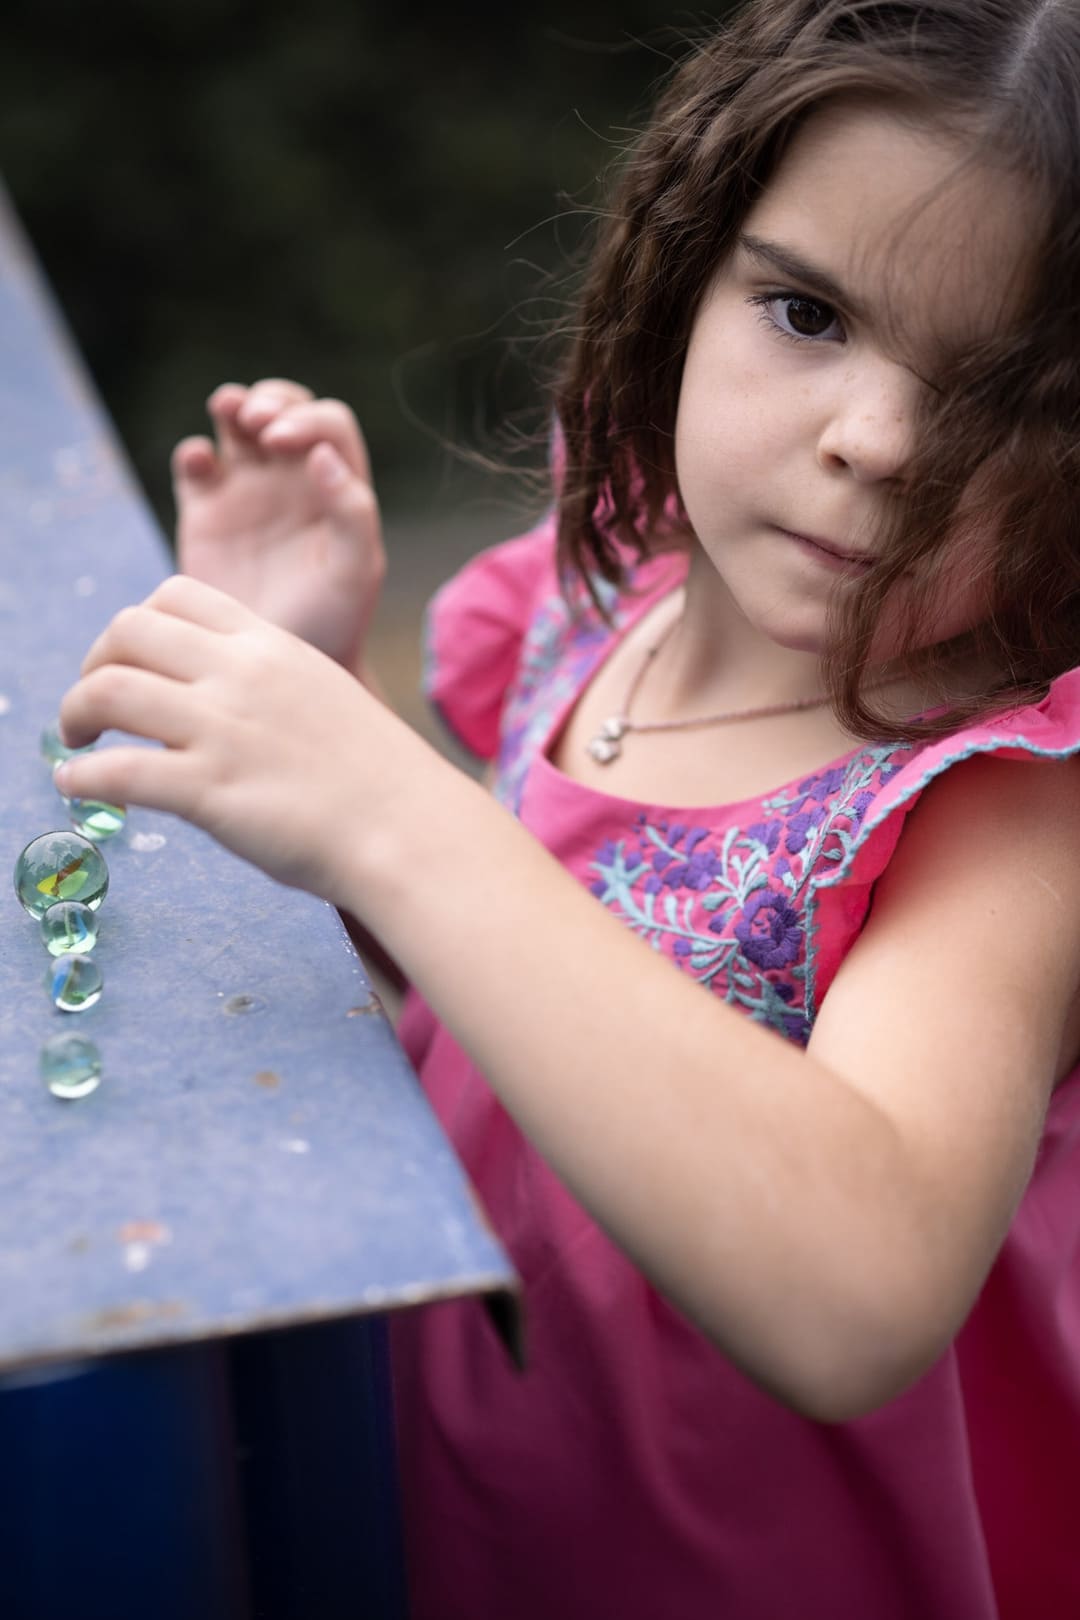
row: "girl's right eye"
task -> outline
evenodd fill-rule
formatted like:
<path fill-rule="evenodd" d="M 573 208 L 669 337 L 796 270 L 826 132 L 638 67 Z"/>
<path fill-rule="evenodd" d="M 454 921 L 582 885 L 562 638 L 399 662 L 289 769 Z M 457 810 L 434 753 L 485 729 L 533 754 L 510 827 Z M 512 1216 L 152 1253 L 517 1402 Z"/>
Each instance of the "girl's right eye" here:
<path fill-rule="evenodd" d="M 799 343 L 845 342 L 846 338 L 839 315 L 831 306 L 802 294 L 790 293 L 768 293 L 755 296 L 749 301 L 759 309 L 762 323 L 788 340 Z"/>

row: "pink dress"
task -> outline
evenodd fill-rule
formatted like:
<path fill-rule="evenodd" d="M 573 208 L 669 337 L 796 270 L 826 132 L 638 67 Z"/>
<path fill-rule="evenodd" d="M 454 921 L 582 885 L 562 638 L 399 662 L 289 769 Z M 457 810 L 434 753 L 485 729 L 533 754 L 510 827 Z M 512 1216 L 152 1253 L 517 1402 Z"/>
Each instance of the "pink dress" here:
<path fill-rule="evenodd" d="M 524 1282 L 530 1364 L 518 1373 L 477 1302 L 444 1303 L 395 1319 L 394 1355 L 413 1620 L 1029 1620 L 1072 1620 L 1080 1609 L 1080 1069 L 1056 1090 L 1033 1180 L 982 1295 L 958 1341 L 916 1386 L 870 1417 L 834 1427 L 800 1418 L 755 1387 L 666 1302 L 575 1201 L 509 1118 L 468 1058 L 414 994 L 403 1012 L 402 1036 L 430 1099 Z M 1060 679 L 1044 703 L 926 747 L 862 745 L 824 769 L 750 801 L 691 812 L 604 795 L 565 778 L 545 757 L 546 745 L 617 638 L 678 580 L 675 558 L 645 564 L 610 633 L 593 610 L 569 612 L 558 591 L 550 524 L 479 556 L 437 596 L 429 622 L 429 692 L 456 734 L 480 757 L 497 759 L 497 793 L 572 873 L 676 969 L 798 1044 L 806 1042 L 818 1006 L 866 916 L 872 889 L 894 850 L 906 815 L 928 780 L 975 751 L 1058 757 L 1080 751 L 1080 670 Z"/>

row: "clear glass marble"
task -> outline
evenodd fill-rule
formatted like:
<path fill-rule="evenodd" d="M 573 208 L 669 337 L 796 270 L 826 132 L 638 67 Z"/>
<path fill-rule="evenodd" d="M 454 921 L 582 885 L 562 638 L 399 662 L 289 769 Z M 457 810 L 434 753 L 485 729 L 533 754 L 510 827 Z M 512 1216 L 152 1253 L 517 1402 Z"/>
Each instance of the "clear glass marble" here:
<path fill-rule="evenodd" d="M 94 1005 L 100 998 L 103 988 L 103 975 L 91 956 L 65 953 L 50 964 L 45 976 L 46 989 L 56 1006 L 66 1012 L 82 1012 Z"/>
<path fill-rule="evenodd" d="M 43 1082 L 54 1096 L 65 1099 L 78 1099 L 95 1091 L 100 1083 L 102 1066 L 100 1053 L 94 1042 L 74 1034 L 63 1034 L 52 1038 L 42 1047 L 40 1055 L 40 1071 Z"/>
<path fill-rule="evenodd" d="M 68 748 L 60 739 L 58 722 L 43 729 L 40 739 L 40 750 L 43 757 L 53 768 L 59 763 L 77 754 L 88 751 L 93 745 L 79 749 Z"/>
<path fill-rule="evenodd" d="M 95 842 L 101 842 L 113 837 L 123 829 L 127 818 L 126 807 L 88 799 L 70 798 L 60 795 L 74 827 L 81 835 Z"/>
<path fill-rule="evenodd" d="M 93 949 L 97 939 L 97 921 L 90 907 L 78 901 L 60 901 L 49 907 L 41 918 L 41 935 L 46 948 L 52 956 L 87 953 Z"/>
<path fill-rule="evenodd" d="M 107 894 L 109 880 L 106 862 L 93 843 L 75 832 L 68 829 L 43 833 L 26 846 L 17 859 L 14 872 L 15 890 L 21 904 L 31 916 L 40 919 L 48 908 L 60 900 L 77 900 L 96 911 Z"/>

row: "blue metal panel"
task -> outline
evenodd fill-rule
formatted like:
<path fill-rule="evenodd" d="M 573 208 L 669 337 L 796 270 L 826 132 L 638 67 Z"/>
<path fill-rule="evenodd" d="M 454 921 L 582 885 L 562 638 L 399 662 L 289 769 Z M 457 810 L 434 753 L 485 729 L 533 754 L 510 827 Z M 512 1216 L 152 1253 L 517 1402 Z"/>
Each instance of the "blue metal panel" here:
<path fill-rule="evenodd" d="M 106 980 L 103 1000 L 79 1016 L 57 1012 L 42 987 L 47 958 L 36 927 L 9 891 L 0 940 L 0 1613 L 15 1620 L 195 1620 L 397 1620 L 403 1612 L 383 1313 L 451 1295 L 483 1294 L 512 1345 L 519 1335 L 516 1282 L 423 1098 L 335 910 L 273 883 L 189 826 L 135 810 L 125 834 L 102 847 L 112 875 L 96 955 Z M 91 640 L 121 605 L 146 595 L 169 569 L 168 553 L 0 196 L 0 865 L 10 874 L 25 842 L 65 821 L 37 743 Z M 104 1082 L 90 1098 L 64 1104 L 46 1093 L 36 1074 L 41 1043 L 63 1029 L 90 1036 L 103 1052 Z"/>
<path fill-rule="evenodd" d="M 107 982 L 99 1005 L 74 1017 L 51 1008 L 41 984 L 47 959 L 35 926 L 10 894 L 0 950 L 0 1368 L 395 1308 L 450 1294 L 513 1290 L 511 1268 L 484 1225 L 333 907 L 278 885 L 173 818 L 135 810 L 124 835 L 102 846 L 112 876 L 96 956 Z M 9 222 L 0 239 L 0 707 L 0 865 L 10 874 L 21 846 L 41 832 L 66 823 L 36 743 L 89 642 L 120 606 L 147 593 L 167 571 L 168 555 L 75 361 L 63 346 Z M 79 1103 L 60 1103 L 36 1081 L 39 1047 L 62 1027 L 91 1036 L 102 1050 L 105 1077 L 98 1092 Z"/>

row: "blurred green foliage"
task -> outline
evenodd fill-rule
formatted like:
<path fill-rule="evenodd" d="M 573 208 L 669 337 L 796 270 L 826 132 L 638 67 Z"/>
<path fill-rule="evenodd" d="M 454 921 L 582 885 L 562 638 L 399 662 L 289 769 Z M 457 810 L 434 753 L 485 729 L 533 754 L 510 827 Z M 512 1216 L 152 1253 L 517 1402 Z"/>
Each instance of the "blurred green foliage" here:
<path fill-rule="evenodd" d="M 166 457 L 178 436 L 203 429 L 203 400 L 219 380 L 286 374 L 350 401 L 362 416 L 383 490 L 422 498 L 443 457 L 439 441 L 484 445 L 497 422 L 518 419 L 542 433 L 532 358 L 535 335 L 559 312 L 560 286 L 543 279 L 579 243 L 600 175 L 644 114 L 654 85 L 700 20 L 640 0 L 583 10 L 552 4 L 463 11 L 421 0 L 391 8 L 360 0 L 106 0 L 6 0 L 0 48 L 0 169 L 141 477 L 166 523 L 170 518 Z"/>

